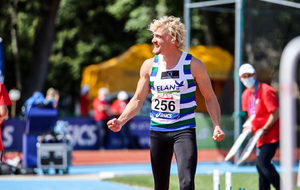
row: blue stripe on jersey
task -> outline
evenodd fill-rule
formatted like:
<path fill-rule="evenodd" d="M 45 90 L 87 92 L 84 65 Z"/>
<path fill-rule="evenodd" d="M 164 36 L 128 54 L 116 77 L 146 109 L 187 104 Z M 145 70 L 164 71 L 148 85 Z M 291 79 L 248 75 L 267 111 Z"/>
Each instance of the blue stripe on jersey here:
<path fill-rule="evenodd" d="M 157 71 L 152 71 L 150 76 L 156 76 L 157 75 Z"/>
<path fill-rule="evenodd" d="M 182 71 L 184 71 L 184 74 L 191 74 L 191 73 L 190 69 L 186 69 Z"/>
<path fill-rule="evenodd" d="M 191 128 L 196 128 L 196 123 L 194 122 L 195 123 L 191 123 L 186 125 L 174 127 L 167 128 L 159 127 L 151 125 L 150 126 L 150 130 L 157 131 L 166 132 L 173 131 L 177 131 L 186 129 Z"/>
<path fill-rule="evenodd" d="M 196 83 L 191 83 L 193 84 L 188 84 L 188 88 L 190 88 L 196 86 Z"/>
<path fill-rule="evenodd" d="M 191 60 L 192 59 L 192 55 L 191 54 L 187 54 L 186 58 L 184 59 L 187 60 Z"/>
<path fill-rule="evenodd" d="M 180 114 L 180 118 L 190 114 L 194 114 L 194 111 L 191 112 L 182 114 Z"/>
<path fill-rule="evenodd" d="M 158 55 L 155 55 L 154 58 L 154 63 L 158 63 L 159 62 L 159 58 Z"/>
<path fill-rule="evenodd" d="M 191 98 L 180 99 L 180 104 L 188 103 L 192 102 L 196 100 L 195 97 L 189 97 Z"/>

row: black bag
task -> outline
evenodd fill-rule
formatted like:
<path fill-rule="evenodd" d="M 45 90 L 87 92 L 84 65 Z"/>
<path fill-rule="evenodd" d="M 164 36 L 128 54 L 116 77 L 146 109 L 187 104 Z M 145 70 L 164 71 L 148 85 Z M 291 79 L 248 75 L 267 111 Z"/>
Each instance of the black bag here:
<path fill-rule="evenodd" d="M 13 167 L 9 165 L 5 164 L 1 164 L 0 167 L 0 175 L 11 175 L 13 172 Z"/>

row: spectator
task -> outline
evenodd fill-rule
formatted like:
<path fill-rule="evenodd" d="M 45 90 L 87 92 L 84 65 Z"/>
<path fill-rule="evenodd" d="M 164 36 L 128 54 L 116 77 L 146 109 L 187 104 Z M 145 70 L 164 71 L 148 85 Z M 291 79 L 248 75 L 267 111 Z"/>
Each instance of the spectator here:
<path fill-rule="evenodd" d="M 125 108 L 128 102 L 128 94 L 124 91 L 120 91 L 117 96 L 117 100 L 115 101 L 114 102 L 111 107 L 111 113 L 116 116 L 119 117 L 121 115 Z"/>
<path fill-rule="evenodd" d="M 55 89 L 54 96 L 55 97 L 53 97 L 56 104 L 53 105 L 54 108 L 57 108 L 58 104 L 60 98 L 59 91 Z"/>
<path fill-rule="evenodd" d="M 257 75 L 255 70 L 251 64 L 247 63 L 242 65 L 239 69 L 239 76 L 241 81 L 246 88 L 242 95 L 242 110 L 247 112 L 249 117 L 248 121 L 248 125 L 244 128 L 243 132 L 248 129 L 251 130 L 249 134 L 253 132 L 255 134 L 260 131 L 262 132 L 262 136 L 259 139 L 256 144 L 257 149 L 257 158 L 256 165 L 259 176 L 259 190 L 270 190 L 270 185 L 272 184 L 276 190 L 280 190 L 280 177 L 276 169 L 272 163 L 272 158 L 274 157 L 275 153 L 279 146 L 280 135 L 279 132 L 279 103 L 277 99 L 275 91 L 272 87 L 265 83 L 260 82 L 256 80 Z"/>
<path fill-rule="evenodd" d="M 33 107 L 52 108 L 56 108 L 58 104 L 59 96 L 59 92 L 53 88 L 52 87 L 47 90 L 46 97 L 44 97 L 43 93 L 39 92 L 40 91 L 35 91 L 31 97 L 24 102 L 22 109 L 23 115 L 27 116 L 28 115 L 31 108 Z"/>
<path fill-rule="evenodd" d="M 48 89 L 46 95 L 46 97 L 44 101 L 45 107 L 57 108 L 59 99 L 59 94 L 58 90 L 55 89 L 51 87 L 51 88 Z"/>
<path fill-rule="evenodd" d="M 81 116 L 85 116 L 89 115 L 89 102 L 90 100 L 88 95 L 90 88 L 91 87 L 87 84 L 83 84 L 85 85 L 82 85 L 81 89 L 80 98 L 80 114 Z"/>
<path fill-rule="evenodd" d="M 128 103 L 128 98 L 129 98 L 128 94 L 124 91 L 120 91 L 117 96 L 117 100 L 114 101 L 111 107 L 111 112 L 114 116 L 118 118 L 123 112 L 124 111 L 126 106 Z M 125 149 L 133 149 L 137 148 L 137 147 L 134 142 L 134 140 L 131 134 L 129 124 L 131 123 L 127 122 L 125 125 L 124 129 L 120 131 L 120 134 L 122 142 L 122 148 Z"/>
<path fill-rule="evenodd" d="M 99 133 L 99 145 L 100 149 L 105 149 L 106 147 L 108 131 L 107 123 L 109 119 L 109 113 L 108 115 L 109 108 L 109 104 L 106 99 L 109 93 L 109 91 L 107 88 L 103 87 L 98 90 L 98 97 L 93 101 L 94 117 Z"/>
<path fill-rule="evenodd" d="M 26 116 L 27 116 L 31 108 L 32 107 L 40 104 L 44 104 L 44 99 L 45 99 L 44 95 L 40 92 L 39 91 L 35 91 L 31 97 L 24 102 L 22 109 L 23 114 Z"/>

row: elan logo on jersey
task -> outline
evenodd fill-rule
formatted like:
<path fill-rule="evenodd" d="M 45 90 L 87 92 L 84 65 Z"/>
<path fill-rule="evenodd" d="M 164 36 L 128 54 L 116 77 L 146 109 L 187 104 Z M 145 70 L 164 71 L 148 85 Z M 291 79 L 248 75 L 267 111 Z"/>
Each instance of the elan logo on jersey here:
<path fill-rule="evenodd" d="M 159 86 L 155 87 L 157 88 L 157 91 L 161 91 L 172 90 L 177 90 L 177 85 L 166 85 L 164 86 Z"/>
<path fill-rule="evenodd" d="M 173 94 L 171 93 L 161 93 L 163 94 L 159 94 L 157 98 L 162 99 L 174 99 L 173 96 Z"/>
<path fill-rule="evenodd" d="M 173 85 L 156 86 L 156 90 L 159 92 L 160 91 L 167 91 L 174 90 L 178 90 L 181 88 L 179 87 L 184 87 L 184 82 L 185 84 L 184 80 L 180 81 L 182 80 L 175 80 L 175 84 Z"/>

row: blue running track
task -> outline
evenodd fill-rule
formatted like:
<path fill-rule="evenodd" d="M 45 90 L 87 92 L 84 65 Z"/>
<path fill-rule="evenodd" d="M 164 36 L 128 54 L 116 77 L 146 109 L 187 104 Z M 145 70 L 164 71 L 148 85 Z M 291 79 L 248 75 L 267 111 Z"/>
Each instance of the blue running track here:
<path fill-rule="evenodd" d="M 41 170 L 38 170 L 38 175 L 33 175 L 29 176 L 23 175 L 16 175 L 0 176 L 0 189 L 3 190 L 146 190 L 143 188 L 135 187 L 104 181 L 106 180 L 99 180 L 111 176 L 138 175 L 151 175 L 151 164 L 124 164 L 122 165 L 108 165 L 86 166 L 72 166 L 69 170 L 69 175 L 54 175 L 54 170 L 47 175 L 44 175 Z M 212 174 L 214 169 L 218 169 L 222 175 L 224 172 L 238 173 L 257 173 L 255 166 L 236 166 L 230 162 L 222 162 L 218 163 L 206 162 L 200 162 L 197 167 L 196 174 Z M 171 174 L 177 175 L 177 167 L 174 162 L 171 167 Z M 278 164 L 274 164 L 279 173 L 281 170 Z M 293 169 L 296 173 L 298 170 L 298 166 Z"/>

